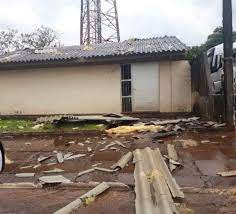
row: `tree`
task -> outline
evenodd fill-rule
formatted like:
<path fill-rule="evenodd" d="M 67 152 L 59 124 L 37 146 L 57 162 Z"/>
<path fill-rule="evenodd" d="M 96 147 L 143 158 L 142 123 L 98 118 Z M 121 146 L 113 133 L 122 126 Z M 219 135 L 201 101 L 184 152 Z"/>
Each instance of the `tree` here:
<path fill-rule="evenodd" d="M 187 53 L 187 59 L 189 60 L 190 64 L 192 64 L 194 60 L 195 60 L 197 56 L 204 52 L 203 47 L 201 46 L 194 46 L 190 48 Z"/>
<path fill-rule="evenodd" d="M 37 49 L 47 47 L 52 47 L 59 46 L 60 44 L 59 34 L 55 31 L 52 29 L 47 27 L 41 26 L 35 30 L 31 33 L 19 33 L 19 31 L 15 29 L 11 29 L 0 31 L 0 54 L 5 54 L 12 51 L 28 48 L 33 49 Z"/>
<path fill-rule="evenodd" d="M 213 33 L 208 36 L 207 40 L 203 46 L 205 50 L 207 50 L 213 47 L 222 43 L 223 43 L 224 39 L 223 41 L 223 27 L 217 27 L 213 32 Z M 233 35 L 233 41 L 236 41 L 236 33 L 234 30 Z"/>
<path fill-rule="evenodd" d="M 7 29 L 9 30 L 1 31 L 0 34 L 0 54 L 3 54 L 20 48 L 21 47 L 20 42 L 17 35 L 18 33 L 18 31 L 14 29 Z"/>
<path fill-rule="evenodd" d="M 52 29 L 47 27 L 41 26 L 41 27 L 36 29 L 34 32 L 30 33 L 21 34 L 21 42 L 24 47 L 35 49 L 46 47 L 58 46 L 59 42 L 59 37 L 57 32 Z"/>
<path fill-rule="evenodd" d="M 216 28 L 215 28 L 212 34 L 211 34 L 207 37 L 207 41 L 203 44 L 199 46 L 197 46 L 191 47 L 187 54 L 187 59 L 192 63 L 197 56 L 215 46 L 223 43 L 224 41 L 223 31 L 223 27 L 218 27 Z M 236 39 L 236 33 L 234 30 L 233 35 L 233 40 L 235 43 Z"/>

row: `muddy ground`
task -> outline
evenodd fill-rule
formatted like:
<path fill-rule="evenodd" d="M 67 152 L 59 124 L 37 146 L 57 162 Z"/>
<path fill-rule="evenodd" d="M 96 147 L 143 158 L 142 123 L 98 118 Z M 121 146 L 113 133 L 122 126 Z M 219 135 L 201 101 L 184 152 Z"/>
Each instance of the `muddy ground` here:
<path fill-rule="evenodd" d="M 6 136 L 1 139 L 4 145 L 8 159 L 13 162 L 7 165 L 5 171 L 0 177 L 0 183 L 27 182 L 36 182 L 39 176 L 44 175 L 43 171 L 51 170 L 57 168 L 65 171 L 60 174 L 74 181 L 77 173 L 90 168 L 95 164 L 99 164 L 99 167 L 109 168 L 113 164 L 124 154 L 137 148 L 142 148 L 149 147 L 154 148 L 159 147 L 163 155 L 167 154 L 166 147 L 167 143 L 172 143 L 176 145 L 176 149 L 183 167 L 176 170 L 173 174 L 181 188 L 191 187 L 198 188 L 199 191 L 186 191 L 184 200 L 179 203 L 181 213 L 236 213 L 236 191 L 229 191 L 236 186 L 236 177 L 229 177 L 225 178 L 217 175 L 217 172 L 232 170 L 236 170 L 236 132 L 214 131 L 187 131 L 176 136 L 165 138 L 163 143 L 159 143 L 152 138 L 152 134 L 148 133 L 144 134 L 134 134 L 126 136 L 109 136 L 105 134 L 101 134 L 65 135 L 50 137 L 50 136 L 25 137 L 21 136 Z M 0 189 L 0 213 L 52 213 L 70 202 L 87 191 L 83 190 L 69 189 L 59 189 L 55 187 L 53 188 L 39 189 Z M 109 190 L 97 198 L 95 202 L 85 207 L 80 208 L 79 213 L 88 213 L 105 214 L 109 213 L 118 214 L 128 214 L 135 213 L 135 194 L 132 188 L 128 191 Z M 131 163 L 121 171 L 114 173 L 96 172 L 79 177 L 77 181 L 83 182 L 98 181 L 96 182 L 108 181 L 121 182 L 134 187 L 133 171 L 135 166 Z M 56 163 L 55 157 L 42 163 L 42 165 L 35 169 L 31 168 L 25 169 L 21 169 L 21 167 L 38 165 L 37 158 L 41 155 L 53 154 L 56 150 L 65 153 L 72 152 L 75 154 L 86 154 L 86 157 L 79 158 L 74 160 L 66 161 L 61 164 L 50 165 L 50 163 Z M 110 143 L 116 141 L 122 142 L 127 148 L 116 146 L 119 151 L 108 150 L 101 152 L 99 150 Z M 16 178 L 15 173 L 34 172 L 37 174 L 34 178 Z M 86 149 L 90 146 L 93 151 L 89 153 Z M 73 140 L 74 144 L 67 144 Z M 209 191 L 212 189 L 218 191 Z"/>

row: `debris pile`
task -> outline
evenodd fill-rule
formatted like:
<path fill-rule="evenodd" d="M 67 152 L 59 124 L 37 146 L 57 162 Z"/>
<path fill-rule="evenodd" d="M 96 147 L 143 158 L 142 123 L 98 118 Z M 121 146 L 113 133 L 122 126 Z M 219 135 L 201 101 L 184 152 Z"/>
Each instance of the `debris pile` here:
<path fill-rule="evenodd" d="M 175 205 L 173 198 L 184 198 L 184 194 L 172 176 L 159 150 L 160 149 L 153 150 L 147 148 L 143 150 L 137 149 L 134 153 L 135 173 L 134 171 L 136 200 L 135 199 L 136 214 L 155 213 L 179 213 Z"/>
<path fill-rule="evenodd" d="M 148 123 L 140 122 L 132 125 L 126 126 L 120 126 L 106 130 L 107 135 L 108 134 L 113 134 L 122 135 L 129 134 L 137 132 L 137 133 L 144 132 L 150 132 L 155 133 L 153 136 L 154 139 L 158 139 L 170 136 L 178 135 L 177 134 L 186 130 L 196 129 L 213 128 L 213 129 L 222 128 L 226 126 L 226 124 L 220 124 L 216 122 L 209 121 L 209 122 L 202 121 L 198 120 L 201 119 L 197 117 L 193 117 L 191 118 L 187 118 L 171 120 L 161 120 L 146 122 Z"/>
<path fill-rule="evenodd" d="M 140 118 L 135 118 L 122 115 L 118 114 L 107 114 L 103 115 L 95 115 L 81 116 L 67 115 L 55 116 L 41 117 L 36 120 L 36 124 L 51 123 L 55 124 L 66 123 L 85 123 L 112 124 L 116 124 L 118 125 L 123 124 L 127 124 L 134 123 L 140 120 L 138 119 Z"/>
<path fill-rule="evenodd" d="M 140 124 L 136 124 L 132 126 L 120 126 L 116 128 L 111 128 L 113 129 L 106 130 L 106 133 L 111 134 L 127 134 L 135 132 L 157 132 L 164 129 L 164 127 L 159 125 L 148 125 L 141 123 Z"/>

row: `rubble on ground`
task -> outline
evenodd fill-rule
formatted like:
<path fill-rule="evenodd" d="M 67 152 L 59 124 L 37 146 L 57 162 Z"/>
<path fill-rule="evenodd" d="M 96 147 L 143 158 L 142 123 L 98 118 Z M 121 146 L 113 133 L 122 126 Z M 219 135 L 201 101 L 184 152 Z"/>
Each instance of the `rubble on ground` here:
<path fill-rule="evenodd" d="M 79 189 L 85 187 L 88 189 L 95 188 L 68 205 L 55 213 L 69 213 L 77 209 L 81 206 L 96 202 L 96 198 L 101 193 L 113 186 L 125 190 L 130 189 L 126 182 L 122 183 L 112 183 L 114 177 L 122 176 L 126 173 L 134 170 L 135 183 L 129 185 L 134 188 L 136 195 L 136 213 L 148 213 L 143 207 L 148 207 L 148 211 L 155 211 L 163 214 L 177 212 L 178 206 L 174 203 L 174 199 L 180 199 L 184 198 L 183 189 L 181 189 L 172 175 L 179 172 L 181 165 L 184 169 L 186 163 L 180 158 L 177 152 L 177 146 L 182 145 L 181 149 L 186 150 L 192 147 L 192 150 L 199 145 L 213 143 L 212 139 L 205 138 L 199 142 L 195 140 L 186 138 L 178 139 L 178 136 L 192 129 L 209 128 L 217 129 L 224 127 L 224 124 L 200 121 L 199 118 L 193 117 L 193 118 L 170 120 L 159 120 L 148 122 L 139 122 L 135 124 L 127 126 L 118 126 L 106 131 L 107 134 L 102 134 L 95 139 L 87 136 L 83 141 L 71 137 L 63 144 L 65 150 L 61 149 L 61 145 L 57 148 L 50 152 L 46 149 L 39 152 L 33 157 L 36 162 L 28 162 L 17 167 L 17 171 L 26 173 L 14 173 L 15 177 L 22 181 L 31 181 L 34 179 L 35 183 L 15 183 L 15 188 L 19 187 L 38 188 L 48 186 Z M 96 157 L 96 155 L 102 155 L 106 152 L 116 156 L 116 160 L 108 161 L 105 164 Z M 216 174 L 222 177 L 231 177 L 236 176 L 236 171 L 223 171 Z M 95 182 L 88 178 L 93 178 L 97 179 L 97 175 L 104 175 L 104 181 L 110 180 L 112 182 Z M 164 148 L 164 153 L 157 148 L 153 149 L 148 147 L 145 149 L 136 149 L 142 147 L 142 143 L 146 144 L 150 143 L 150 147 L 159 147 Z M 120 115 L 106 115 L 106 117 L 111 117 L 117 119 L 124 117 Z M 76 164 L 81 164 L 83 168 L 79 170 L 73 168 Z M 14 185 L 6 183 L 5 188 L 14 188 Z M 35 146 L 29 142 L 24 143 L 29 148 Z M 66 173 L 67 167 L 71 168 L 73 173 Z M 134 142 L 138 142 L 137 147 L 133 147 Z M 4 184 L 0 184 L 0 188 L 4 188 Z M 147 134 L 146 142 L 143 139 Z M 165 142 L 170 137 L 171 141 Z M 92 163 L 87 160 L 93 160 Z M 97 192 L 97 186 L 100 191 Z M 100 185 L 104 186 L 104 189 Z"/>
<path fill-rule="evenodd" d="M 98 123 L 98 125 L 105 124 L 110 124 L 108 123 L 115 124 L 124 124 L 133 123 L 139 121 L 139 118 L 135 118 L 122 115 L 118 114 L 107 114 L 103 115 L 97 115 L 79 116 L 69 115 L 53 116 L 41 117 L 36 120 L 36 124 L 49 123 L 57 124 L 62 123 Z"/>

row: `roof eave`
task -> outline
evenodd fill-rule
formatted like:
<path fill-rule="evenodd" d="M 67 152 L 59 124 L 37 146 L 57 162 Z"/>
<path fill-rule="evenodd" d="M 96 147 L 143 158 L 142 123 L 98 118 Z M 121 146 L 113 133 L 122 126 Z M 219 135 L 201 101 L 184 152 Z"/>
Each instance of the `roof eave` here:
<path fill-rule="evenodd" d="M 91 58 L 70 59 L 64 60 L 57 60 L 39 61 L 35 62 L 13 63 L 7 63 L 1 64 L 0 62 L 0 70 L 7 70 L 22 69 L 43 68 L 61 67 L 74 66 L 86 65 L 117 64 L 127 63 L 140 62 L 152 61 L 175 60 L 185 60 L 186 58 L 186 50 L 182 50 L 182 51 L 171 52 L 159 53 L 141 54 L 137 54 L 135 55 L 131 53 L 131 54 L 116 56 L 107 56 Z"/>

